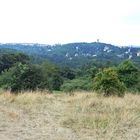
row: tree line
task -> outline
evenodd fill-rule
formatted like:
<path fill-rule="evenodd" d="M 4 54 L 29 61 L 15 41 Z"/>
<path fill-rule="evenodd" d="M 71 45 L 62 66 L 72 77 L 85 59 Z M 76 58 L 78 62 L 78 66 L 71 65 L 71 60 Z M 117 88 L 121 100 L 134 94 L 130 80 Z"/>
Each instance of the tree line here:
<path fill-rule="evenodd" d="M 61 67 L 46 61 L 40 64 L 34 64 L 30 61 L 30 57 L 24 54 L 20 53 L 10 53 L 8 54 L 1 54 L 0 59 L 0 88 L 5 90 L 9 90 L 14 93 L 16 93 L 27 90 L 47 90 L 51 92 L 55 90 L 68 92 L 72 92 L 77 90 L 96 91 L 101 94 L 105 96 L 115 95 L 120 96 L 124 96 L 125 92 L 131 92 L 135 93 L 140 91 L 140 75 L 139 68 L 130 60 L 126 60 L 122 62 L 118 65 L 115 65 L 111 63 L 107 63 L 101 66 L 99 62 L 95 62 L 82 66 L 83 67 L 73 69 L 68 67 Z"/>

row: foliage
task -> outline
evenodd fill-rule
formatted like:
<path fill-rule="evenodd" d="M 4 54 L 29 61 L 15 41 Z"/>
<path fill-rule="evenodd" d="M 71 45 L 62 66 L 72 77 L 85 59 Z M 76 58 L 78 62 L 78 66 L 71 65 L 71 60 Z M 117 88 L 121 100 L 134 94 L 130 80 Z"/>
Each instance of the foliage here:
<path fill-rule="evenodd" d="M 137 85 L 139 80 L 139 71 L 137 67 L 135 65 L 131 60 L 127 60 L 123 62 L 118 66 L 118 70 L 119 78 L 125 85 L 128 89 Z"/>
<path fill-rule="evenodd" d="M 69 68 L 70 67 L 62 67 L 61 70 L 61 76 L 65 78 L 66 79 L 70 79 L 70 80 L 74 79 L 76 75 L 75 76 L 75 71 L 74 70 Z"/>
<path fill-rule="evenodd" d="M 115 64 L 119 64 L 122 61 L 129 58 L 131 55 L 134 57 L 130 58 L 140 66 L 140 57 L 137 55 L 140 50 L 140 48 L 136 47 L 120 47 L 109 44 L 97 42 L 87 43 L 82 42 L 80 43 L 72 43 L 66 44 L 60 45 L 62 44 L 52 45 L 43 45 L 43 46 L 39 44 L 0 44 L 0 48 L 7 48 L 14 49 L 20 52 L 33 56 L 33 60 L 31 60 L 35 63 L 40 63 L 44 61 L 45 60 L 49 60 L 49 61 L 62 66 L 66 66 L 74 68 L 78 68 L 89 63 L 95 63 L 99 66 L 96 66 L 102 68 L 100 67 L 110 66 Z"/>
<path fill-rule="evenodd" d="M 92 81 L 90 79 L 78 78 L 80 79 L 76 79 L 65 81 L 65 83 L 61 86 L 61 90 L 67 92 L 72 92 L 78 90 L 86 90 L 87 91 L 92 90 Z"/>
<path fill-rule="evenodd" d="M 17 63 L 19 64 L 17 64 L 9 69 L 10 70 L 6 70 L 3 72 L 2 73 L 0 77 L 0 86 L 5 89 L 9 89 L 13 92 L 15 92 L 23 90 L 33 90 L 37 89 L 37 88 L 39 85 L 42 78 L 42 76 L 39 69 L 36 68 L 36 67 L 25 64 Z"/>
<path fill-rule="evenodd" d="M 119 96 L 124 96 L 125 88 L 125 87 L 122 82 L 121 83 L 118 77 L 117 71 L 113 68 L 107 68 L 105 69 L 104 70 L 99 72 L 100 73 L 97 73 L 94 79 L 94 90 L 98 91 L 100 93 L 104 93 L 104 96 L 116 95 Z"/>
<path fill-rule="evenodd" d="M 9 44 L 5 45 L 0 45 L 0 48 L 6 46 L 6 48 L 10 47 L 11 49 L 0 49 L 0 87 L 4 89 L 9 89 L 15 92 L 23 90 L 36 90 L 34 89 L 46 90 L 46 89 L 50 91 L 57 90 L 57 91 L 62 90 L 68 92 L 78 90 L 95 90 L 104 93 L 105 96 L 114 95 L 123 96 L 126 87 L 126 91 L 136 92 L 140 91 L 140 72 L 138 68 L 133 61 L 129 60 L 122 61 L 123 59 L 116 60 L 116 53 L 122 53 L 120 49 L 111 45 L 102 43 L 74 43 L 72 44 L 59 45 L 51 46 L 46 46 L 42 47 L 37 44 L 29 47 L 19 44 L 9 46 Z M 15 52 L 12 49 L 15 49 L 22 52 L 25 52 L 34 57 L 27 56 L 26 54 Z M 127 55 L 130 52 L 130 48 L 123 48 Z M 132 49 L 131 50 L 136 55 L 137 52 Z M 99 55 L 93 55 L 96 51 Z M 50 61 L 57 63 L 58 65 L 51 63 Z M 137 55 L 137 64 L 139 63 Z M 124 55 L 124 59 L 128 57 Z M 105 52 L 107 48 L 108 52 Z M 116 65 L 120 62 L 121 62 L 119 65 Z M 43 61 L 47 59 L 47 61 Z"/>
<path fill-rule="evenodd" d="M 55 65 L 50 63 L 46 61 L 46 62 L 43 63 L 39 66 L 41 70 L 41 72 L 43 76 L 42 85 L 41 84 L 42 88 L 46 88 L 47 87 L 50 91 L 53 90 L 60 90 L 60 87 L 63 83 L 63 77 L 62 79 L 60 68 Z"/>
<path fill-rule="evenodd" d="M 27 55 L 20 53 L 3 53 L 5 54 L 1 54 L 0 57 L 0 73 L 6 69 L 8 69 L 14 65 L 15 63 L 22 62 L 20 63 L 25 64 L 29 62 L 29 57 Z"/>

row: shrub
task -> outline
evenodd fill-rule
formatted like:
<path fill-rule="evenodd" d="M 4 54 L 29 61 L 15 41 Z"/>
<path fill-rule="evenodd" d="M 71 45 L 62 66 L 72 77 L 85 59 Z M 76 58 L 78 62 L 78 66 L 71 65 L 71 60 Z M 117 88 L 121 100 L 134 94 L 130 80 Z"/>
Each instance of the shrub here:
<path fill-rule="evenodd" d="M 80 79 L 75 79 L 66 81 L 61 87 L 61 90 L 67 92 L 72 92 L 78 90 L 88 90 L 86 91 L 92 90 L 92 81 L 88 80 L 90 79 L 78 78 Z"/>
<path fill-rule="evenodd" d="M 125 87 L 123 83 L 121 82 L 120 81 L 118 77 L 118 75 L 116 69 L 112 68 L 108 68 L 104 69 L 105 70 L 98 72 L 100 73 L 97 73 L 94 79 L 94 90 L 95 90 L 99 93 L 103 93 L 105 97 L 106 96 L 116 95 L 119 96 L 124 96 L 125 91 Z"/>
<path fill-rule="evenodd" d="M 10 69 L 3 72 L 0 77 L 0 86 L 4 89 L 9 89 L 14 92 L 20 91 L 23 90 L 35 90 L 40 84 L 40 82 L 42 78 L 42 76 L 39 69 L 38 69 L 34 66 L 29 65 L 25 64 L 17 63 L 19 64 L 17 64 L 13 67 L 10 68 Z"/>
<path fill-rule="evenodd" d="M 131 87 L 135 87 L 138 83 L 139 82 L 139 78 L 138 74 L 139 76 L 139 71 L 138 69 L 131 60 L 125 60 L 125 61 L 121 63 L 118 67 L 118 73 L 120 81 L 122 81 L 129 90 Z"/>

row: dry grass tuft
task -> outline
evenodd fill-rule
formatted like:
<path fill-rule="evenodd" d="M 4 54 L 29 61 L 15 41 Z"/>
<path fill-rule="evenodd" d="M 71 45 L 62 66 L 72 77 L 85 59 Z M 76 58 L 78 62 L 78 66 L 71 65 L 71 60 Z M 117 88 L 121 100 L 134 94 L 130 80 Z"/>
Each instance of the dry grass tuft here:
<path fill-rule="evenodd" d="M 136 95 L 128 94 L 123 98 L 115 97 L 104 98 L 106 97 L 100 97 L 95 94 L 91 93 L 87 94 L 76 93 L 74 97 L 68 98 L 67 99 L 67 100 L 69 104 L 67 108 L 69 108 L 68 109 L 65 115 L 66 117 L 62 124 L 65 126 L 74 129 L 77 133 L 82 132 L 87 133 L 93 136 L 98 139 L 128 139 L 137 139 L 139 135 L 140 129 L 140 96 Z M 137 135 L 131 132 L 136 131 Z"/>
<path fill-rule="evenodd" d="M 27 92 L 20 94 L 15 95 L 7 92 L 0 94 L 0 122 L 1 122 L 0 126 L 9 127 L 8 131 L 10 132 L 10 125 L 13 126 L 9 120 L 15 121 L 15 128 L 21 129 L 23 131 L 27 130 L 32 133 L 28 136 L 34 135 L 34 139 L 38 139 L 37 135 L 38 136 L 43 139 L 42 133 L 40 131 L 41 129 L 45 133 L 44 138 L 53 139 L 62 139 L 60 138 L 71 140 L 71 139 L 76 140 L 91 140 L 95 139 L 104 140 L 129 140 L 138 140 L 140 137 L 140 96 L 138 95 L 127 94 L 124 98 L 115 97 L 111 97 L 107 98 L 101 96 L 97 96 L 96 93 L 85 93 L 77 92 L 70 96 L 66 94 L 49 94 L 46 92 L 38 92 Z M 24 139 L 24 135 L 21 134 L 21 139 Z M 36 132 L 30 130 L 36 130 Z M 62 137 L 60 133 L 63 133 Z M 26 127 L 26 129 L 22 128 Z"/>

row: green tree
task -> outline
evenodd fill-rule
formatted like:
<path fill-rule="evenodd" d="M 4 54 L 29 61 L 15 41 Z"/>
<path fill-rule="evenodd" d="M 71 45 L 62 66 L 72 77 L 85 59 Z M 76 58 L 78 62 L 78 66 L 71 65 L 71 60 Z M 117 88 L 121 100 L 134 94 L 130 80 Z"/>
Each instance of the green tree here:
<path fill-rule="evenodd" d="M 115 68 L 107 68 L 103 69 L 103 71 L 99 71 L 101 72 L 97 73 L 94 79 L 94 90 L 95 90 L 100 93 L 103 93 L 105 97 L 106 96 L 115 95 L 120 96 L 124 96 L 125 91 L 125 87 L 123 83 L 119 80 L 117 72 Z"/>
<path fill-rule="evenodd" d="M 0 57 L 0 73 L 6 69 L 8 69 L 13 66 L 14 66 L 15 63 L 19 63 L 19 62 L 23 64 L 25 64 L 29 63 L 29 59 L 30 60 L 28 56 L 24 54 L 20 53 L 8 53 L 6 54 L 1 54 Z"/>
<path fill-rule="evenodd" d="M 118 67 L 118 70 L 119 78 L 125 85 L 128 89 L 133 87 L 137 85 L 139 80 L 139 76 L 137 75 L 139 75 L 139 71 L 137 67 L 135 65 L 131 60 L 125 60 L 125 61 L 121 63 Z"/>
<path fill-rule="evenodd" d="M 47 87 L 50 91 L 55 90 L 60 90 L 60 88 L 63 83 L 63 77 L 62 79 L 60 68 L 55 65 L 52 64 L 47 62 L 44 62 L 43 64 L 39 66 L 41 70 L 42 76 L 43 74 L 43 79 L 41 83 L 41 88 L 45 88 Z"/>
<path fill-rule="evenodd" d="M 62 67 L 61 70 L 61 76 L 67 79 L 70 79 L 71 80 L 75 78 L 75 71 L 71 69 L 68 67 Z"/>
<path fill-rule="evenodd" d="M 17 64 L 9 69 L 10 70 L 6 70 L 3 72 L 2 73 L 0 77 L 0 87 L 1 87 L 5 89 L 9 89 L 13 92 L 17 92 L 23 90 L 34 90 L 39 87 L 40 83 L 42 79 L 42 73 L 41 75 L 39 68 L 38 70 L 35 66 L 24 64 L 19 63 Z"/>

